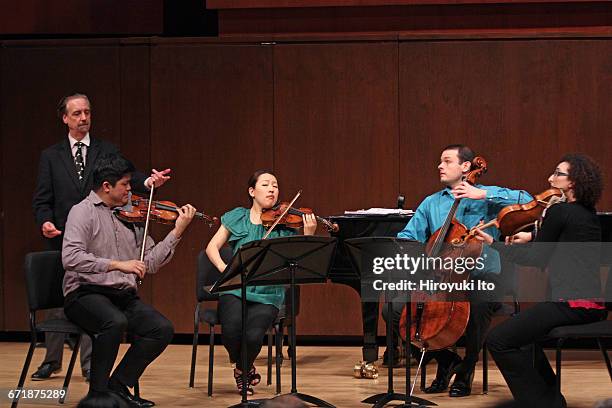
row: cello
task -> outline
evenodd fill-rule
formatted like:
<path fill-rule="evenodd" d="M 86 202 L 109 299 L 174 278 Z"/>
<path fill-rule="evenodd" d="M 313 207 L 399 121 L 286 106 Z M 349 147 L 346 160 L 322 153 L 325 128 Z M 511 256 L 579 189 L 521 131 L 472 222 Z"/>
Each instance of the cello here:
<path fill-rule="evenodd" d="M 428 350 L 434 351 L 446 348 L 455 344 L 465 331 L 468 323 L 470 312 L 470 301 L 458 301 L 445 293 L 437 294 L 417 293 L 412 295 L 411 312 L 411 326 L 409 330 L 411 343 L 419 347 L 423 353 Z M 482 254 L 483 243 L 469 233 L 469 229 L 458 221 L 455 217 L 461 198 L 456 198 L 442 226 L 428 239 L 425 250 L 428 257 L 452 258 L 477 258 Z M 461 180 L 474 184 L 477 179 L 487 171 L 487 163 L 483 157 L 474 157 L 471 169 Z M 436 271 L 436 276 L 440 281 L 449 282 L 464 281 L 467 276 L 457 274 L 452 270 Z M 404 308 L 400 321 L 400 336 L 406 341 L 406 325 L 407 309 Z"/>

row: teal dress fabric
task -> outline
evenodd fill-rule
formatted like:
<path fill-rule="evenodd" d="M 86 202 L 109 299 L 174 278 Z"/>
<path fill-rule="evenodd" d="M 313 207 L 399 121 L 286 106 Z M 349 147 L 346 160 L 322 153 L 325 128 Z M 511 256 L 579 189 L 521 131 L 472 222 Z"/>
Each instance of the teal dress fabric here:
<path fill-rule="evenodd" d="M 260 224 L 253 224 L 250 220 L 250 209 L 241 207 L 238 207 L 226 213 L 221 218 L 221 223 L 231 234 L 228 241 L 234 253 L 243 245 L 249 242 L 262 239 L 266 232 L 265 228 Z M 285 286 L 249 286 L 247 289 L 247 300 L 254 302 L 273 305 L 278 309 L 283 304 L 285 295 Z M 268 238 L 275 238 L 295 235 L 296 231 L 292 229 L 276 227 Z M 241 289 L 223 292 L 222 295 L 233 295 L 241 298 Z"/>

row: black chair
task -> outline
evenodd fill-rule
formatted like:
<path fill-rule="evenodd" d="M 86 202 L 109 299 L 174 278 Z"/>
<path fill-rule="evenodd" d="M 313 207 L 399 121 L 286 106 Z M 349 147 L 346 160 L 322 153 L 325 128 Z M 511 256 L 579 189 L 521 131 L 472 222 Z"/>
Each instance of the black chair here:
<path fill-rule="evenodd" d="M 64 307 L 63 288 L 64 271 L 59 250 L 28 253 L 25 258 L 25 272 L 26 286 L 29 309 L 29 318 L 31 337 L 30 345 L 17 387 L 17 389 L 22 389 L 29 369 L 36 344 L 38 333 L 45 333 L 49 332 L 56 333 L 73 334 L 77 335 L 76 343 L 72 352 L 70 361 L 63 385 L 63 393 L 58 403 L 64 403 L 80 344 L 82 332 L 80 328 L 67 320 L 61 319 L 52 319 L 36 323 L 36 312 L 41 310 Z M 18 397 L 13 400 L 11 407 L 16 408 L 19 401 Z"/>
<path fill-rule="evenodd" d="M 556 340 L 556 384 L 558 392 L 561 393 L 561 377 L 562 355 L 562 348 L 566 340 L 571 339 L 583 339 L 596 340 L 606 365 L 611 382 L 612 382 L 612 366 L 605 345 L 601 339 L 608 339 L 612 338 L 612 320 L 603 320 L 598 322 L 578 325 L 560 326 L 555 328 L 548 333 L 546 339 Z M 606 307 L 609 313 L 612 309 L 612 302 L 609 301 L 612 299 L 612 268 L 609 268 L 604 298 L 607 302 Z M 603 258 L 603 256 L 607 256 L 612 257 L 612 254 L 603 252 L 602 256 L 602 264 L 608 266 L 612 265 L 612 259 Z"/>
<path fill-rule="evenodd" d="M 192 349 L 191 365 L 189 383 L 190 388 L 194 387 L 195 372 L 200 323 L 203 322 L 209 324 L 209 353 L 208 386 L 207 392 L 208 396 L 212 396 L 213 382 L 214 349 L 215 343 L 215 326 L 219 324 L 219 319 L 216 307 L 202 310 L 202 302 L 209 301 L 217 302 L 219 297 L 217 294 L 210 294 L 203 288 L 211 285 L 218 280 L 221 274 L 208 258 L 205 252 L 201 251 L 198 255 L 197 262 L 196 287 L 196 296 L 197 302 L 194 314 L 194 331 Z M 283 323 L 286 313 L 282 307 L 272 327 L 274 333 L 268 333 L 268 336 L 275 335 L 277 351 L 276 355 L 277 381 L 277 392 L 280 392 L 280 367 L 282 360 L 282 354 L 280 350 L 282 346 L 282 337 Z M 268 352 L 267 371 L 268 375 L 267 382 L 270 386 L 271 382 L 272 352 L 271 336 L 268 339 Z M 230 261 L 232 254 L 231 248 L 227 247 L 223 247 L 220 251 L 221 257 L 226 263 Z M 281 335 L 276 336 L 277 332 Z"/>

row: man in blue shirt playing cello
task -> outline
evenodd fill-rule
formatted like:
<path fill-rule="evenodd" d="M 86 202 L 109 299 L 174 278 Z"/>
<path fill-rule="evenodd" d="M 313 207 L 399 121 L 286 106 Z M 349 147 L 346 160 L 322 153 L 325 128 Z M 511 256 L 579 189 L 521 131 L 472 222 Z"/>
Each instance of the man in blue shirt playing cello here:
<path fill-rule="evenodd" d="M 455 143 L 443 149 L 438 167 L 441 182 L 445 188 L 425 198 L 407 225 L 397 236 L 402 238 L 426 242 L 433 233 L 443 225 L 455 200 L 461 199 L 454 217 L 469 229 L 482 222 L 494 219 L 502 208 L 512 204 L 528 202 L 533 198 L 524 191 L 493 186 L 473 185 L 463 180 L 463 176 L 472 169 L 472 161 L 475 155 L 469 147 Z M 450 397 L 461 397 L 470 395 L 474 371 L 492 315 L 499 309 L 501 303 L 488 301 L 486 296 L 473 291 L 470 295 L 470 316 L 465 335 L 465 356 L 463 360 L 454 352 L 447 349 L 434 352 L 429 355 L 439 361 L 436 377 L 431 386 L 425 389 L 425 393 L 438 393 L 445 392 L 454 374 L 455 378 L 449 392 Z M 472 271 L 471 277 L 494 282 L 501 269 L 499 254 L 495 251 L 485 247 L 483 254 L 484 268 Z M 399 322 L 402 303 L 394 303 L 394 322 Z M 497 238 L 500 232 L 491 226 L 487 231 Z"/>

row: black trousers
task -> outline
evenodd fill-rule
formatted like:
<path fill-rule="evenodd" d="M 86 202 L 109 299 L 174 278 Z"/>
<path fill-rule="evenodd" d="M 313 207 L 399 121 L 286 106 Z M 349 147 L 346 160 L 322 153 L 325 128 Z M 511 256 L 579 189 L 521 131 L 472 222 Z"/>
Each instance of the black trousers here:
<path fill-rule="evenodd" d="M 505 321 L 491 330 L 486 340 L 489 350 L 508 385 L 515 400 L 522 407 L 542 407 L 553 408 L 566 406 L 564 398 L 556 389 L 556 377 L 541 347 L 534 345 L 534 342 L 543 337 L 554 328 L 558 326 L 589 323 L 604 319 L 607 315 L 607 311 L 601 310 L 578 308 L 572 308 L 566 303 L 545 302 L 536 305 Z"/>
<path fill-rule="evenodd" d="M 219 304 L 218 308 L 220 321 L 222 329 L 222 337 L 223 343 L 229 354 L 231 362 L 236 364 L 238 369 L 243 370 L 241 354 L 242 334 L 242 302 L 240 298 L 230 294 L 220 296 Z M 247 319 L 246 324 L 247 334 L 246 338 L 247 348 L 247 370 L 252 366 L 263 345 L 263 339 L 266 332 L 272 325 L 278 314 L 278 310 L 275 306 L 261 303 L 247 301 Z"/>
<path fill-rule="evenodd" d="M 109 377 L 116 358 L 123 333 L 126 331 L 134 335 L 134 341 L 113 373 L 113 378 L 132 388 L 148 365 L 161 354 L 171 340 L 174 332 L 172 323 L 151 306 L 141 302 L 134 289 L 119 290 L 114 288 L 92 285 L 86 285 L 79 288 L 66 297 L 64 310 L 67 317 L 91 335 L 93 345 L 92 349 L 90 390 L 99 391 L 107 391 Z"/>

